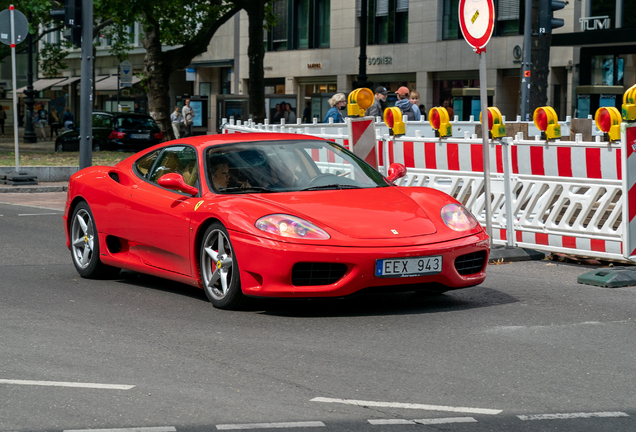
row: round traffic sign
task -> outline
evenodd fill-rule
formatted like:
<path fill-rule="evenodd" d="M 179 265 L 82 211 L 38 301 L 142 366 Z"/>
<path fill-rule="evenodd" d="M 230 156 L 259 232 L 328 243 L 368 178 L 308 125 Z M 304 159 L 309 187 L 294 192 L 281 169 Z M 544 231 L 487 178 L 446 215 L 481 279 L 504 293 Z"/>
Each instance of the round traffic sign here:
<path fill-rule="evenodd" d="M 473 48 L 480 49 L 484 48 L 492 36 L 494 25 L 495 16 L 493 0 L 460 0 L 458 10 L 460 27 L 463 35 L 466 40 Z"/>
<path fill-rule="evenodd" d="M 16 45 L 24 41 L 28 35 L 29 29 L 29 24 L 25 15 L 19 11 L 14 9 L 14 25 L 15 43 Z M 7 9 L 0 12 L 0 42 L 10 46 L 12 42 L 11 35 L 11 11 Z"/>

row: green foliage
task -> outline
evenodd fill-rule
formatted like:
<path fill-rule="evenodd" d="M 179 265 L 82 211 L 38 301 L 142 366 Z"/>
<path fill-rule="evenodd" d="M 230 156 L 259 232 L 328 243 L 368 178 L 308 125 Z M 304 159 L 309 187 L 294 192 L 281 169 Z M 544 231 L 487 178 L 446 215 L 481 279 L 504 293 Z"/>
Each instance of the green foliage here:
<path fill-rule="evenodd" d="M 66 69 L 67 67 L 63 60 L 68 56 L 69 52 L 67 48 L 70 48 L 70 43 L 66 42 L 66 43 L 53 44 L 44 42 L 42 48 L 39 53 L 40 57 L 40 63 L 43 74 L 47 77 L 57 77 L 59 70 Z"/>

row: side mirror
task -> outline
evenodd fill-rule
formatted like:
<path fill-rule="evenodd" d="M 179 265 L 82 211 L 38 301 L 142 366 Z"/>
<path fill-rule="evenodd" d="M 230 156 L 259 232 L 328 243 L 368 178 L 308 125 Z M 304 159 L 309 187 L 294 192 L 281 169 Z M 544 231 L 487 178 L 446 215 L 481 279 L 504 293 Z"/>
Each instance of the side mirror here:
<path fill-rule="evenodd" d="M 394 163 L 389 166 L 387 179 L 392 182 L 401 178 L 405 176 L 407 172 L 406 167 L 402 164 L 398 163 Z"/>
<path fill-rule="evenodd" d="M 198 193 L 198 189 L 194 187 L 189 185 L 185 182 L 184 178 L 181 174 L 175 173 L 170 173 L 162 176 L 158 179 L 158 184 L 164 188 L 173 190 L 182 191 L 194 196 Z"/>

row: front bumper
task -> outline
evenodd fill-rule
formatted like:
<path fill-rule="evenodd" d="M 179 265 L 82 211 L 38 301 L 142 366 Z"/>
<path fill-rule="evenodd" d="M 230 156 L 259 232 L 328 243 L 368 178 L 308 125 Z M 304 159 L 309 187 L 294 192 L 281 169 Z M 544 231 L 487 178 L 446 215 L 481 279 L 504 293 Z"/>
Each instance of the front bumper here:
<path fill-rule="evenodd" d="M 230 230 L 230 236 L 239 266 L 243 293 L 249 296 L 298 298 L 307 297 L 338 297 L 350 295 L 367 288 L 396 287 L 407 285 L 437 286 L 441 285 L 448 290 L 476 285 L 485 281 L 489 250 L 489 239 L 485 232 L 446 242 L 420 246 L 392 247 L 344 247 L 298 244 L 279 242 L 257 237 Z M 432 255 L 443 255 L 443 267 L 441 273 L 425 276 L 394 278 L 379 278 L 374 275 L 376 259 L 406 258 Z M 292 281 L 292 267 L 298 262 L 317 262 L 346 264 L 347 270 L 342 278 L 333 284 L 308 286 L 293 286 Z M 455 268 L 455 259 L 460 256 L 484 250 L 486 255 L 482 269 L 477 273 L 465 276 L 460 275 Z"/>

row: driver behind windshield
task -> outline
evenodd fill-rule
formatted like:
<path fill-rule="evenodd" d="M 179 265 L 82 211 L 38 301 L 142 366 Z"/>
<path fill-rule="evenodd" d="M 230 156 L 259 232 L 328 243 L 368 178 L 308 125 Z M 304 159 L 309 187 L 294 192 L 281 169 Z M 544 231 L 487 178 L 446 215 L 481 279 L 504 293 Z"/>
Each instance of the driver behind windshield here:
<path fill-rule="evenodd" d="M 219 156 L 215 156 L 211 158 L 209 163 L 212 183 L 215 190 L 219 191 L 228 187 L 230 178 L 229 166 L 227 162 L 223 157 Z"/>

